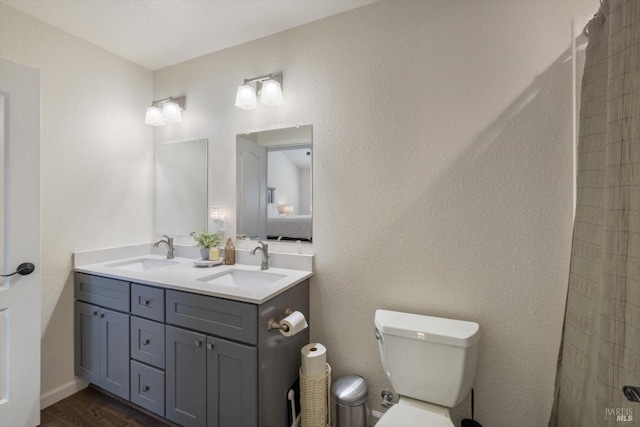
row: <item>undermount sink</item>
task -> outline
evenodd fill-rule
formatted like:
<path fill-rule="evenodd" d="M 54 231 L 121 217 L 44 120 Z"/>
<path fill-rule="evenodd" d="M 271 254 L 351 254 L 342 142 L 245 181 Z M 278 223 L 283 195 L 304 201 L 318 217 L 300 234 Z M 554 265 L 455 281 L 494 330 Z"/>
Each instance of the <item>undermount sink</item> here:
<path fill-rule="evenodd" d="M 124 270 L 133 271 L 145 271 L 152 270 L 172 265 L 177 264 L 177 262 L 168 260 L 148 258 L 138 258 L 136 259 L 128 260 L 105 265 L 108 267 Z"/>
<path fill-rule="evenodd" d="M 261 271 L 251 271 L 234 269 L 225 272 L 207 276 L 197 280 L 217 285 L 233 286 L 237 287 L 258 286 L 267 285 L 275 282 L 287 276 L 285 275 Z"/>

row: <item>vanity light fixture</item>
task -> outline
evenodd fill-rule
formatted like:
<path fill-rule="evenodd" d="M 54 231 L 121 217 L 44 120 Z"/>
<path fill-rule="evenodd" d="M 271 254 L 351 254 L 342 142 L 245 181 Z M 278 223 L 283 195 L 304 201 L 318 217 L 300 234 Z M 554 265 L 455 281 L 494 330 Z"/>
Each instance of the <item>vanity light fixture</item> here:
<path fill-rule="evenodd" d="M 182 96 L 177 98 L 171 97 L 152 102 L 152 105 L 146 109 L 145 123 L 154 126 L 163 126 L 167 123 L 177 123 L 182 122 L 182 111 L 184 111 L 186 107 L 186 97 Z"/>
<path fill-rule="evenodd" d="M 257 101 L 256 96 L 260 94 L 260 102 L 269 106 L 275 106 L 283 104 L 282 87 L 282 74 L 269 74 L 267 75 L 244 80 L 244 84 L 238 87 L 235 105 L 240 109 L 248 110 L 257 108 Z"/>

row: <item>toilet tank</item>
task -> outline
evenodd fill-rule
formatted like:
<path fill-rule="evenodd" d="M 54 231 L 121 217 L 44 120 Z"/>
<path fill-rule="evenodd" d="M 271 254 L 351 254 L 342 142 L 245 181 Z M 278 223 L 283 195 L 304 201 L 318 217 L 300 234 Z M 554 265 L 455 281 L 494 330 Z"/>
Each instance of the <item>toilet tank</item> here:
<path fill-rule="evenodd" d="M 447 407 L 454 407 L 462 401 L 471 389 L 475 374 L 478 349 L 478 341 L 480 337 L 479 324 L 472 322 L 383 310 L 377 310 L 375 314 L 376 334 L 383 368 L 394 390 L 400 395 Z"/>

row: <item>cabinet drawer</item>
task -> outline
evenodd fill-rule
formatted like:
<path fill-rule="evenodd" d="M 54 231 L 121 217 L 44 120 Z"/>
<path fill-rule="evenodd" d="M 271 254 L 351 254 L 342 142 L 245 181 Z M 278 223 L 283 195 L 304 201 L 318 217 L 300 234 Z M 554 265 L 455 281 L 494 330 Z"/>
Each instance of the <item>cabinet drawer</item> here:
<path fill-rule="evenodd" d="M 251 304 L 176 291 L 166 290 L 166 318 L 168 323 L 211 334 L 252 344 L 257 343 L 257 306 Z"/>
<path fill-rule="evenodd" d="M 129 286 L 129 282 L 91 275 L 76 272 L 74 278 L 75 298 L 82 301 L 124 312 L 129 312 L 130 303 Z"/>
<path fill-rule="evenodd" d="M 162 369 L 165 369 L 165 328 L 163 324 L 133 316 L 131 318 L 131 358 L 141 361 Z"/>
<path fill-rule="evenodd" d="M 131 402 L 132 402 L 152 412 L 164 417 L 165 411 L 165 375 L 164 371 L 151 367 L 135 361 L 131 359 Z"/>
<path fill-rule="evenodd" d="M 131 284 L 131 310 L 132 314 L 161 322 L 164 322 L 165 315 L 164 314 L 164 290 L 160 288 L 156 288 L 137 284 Z"/>

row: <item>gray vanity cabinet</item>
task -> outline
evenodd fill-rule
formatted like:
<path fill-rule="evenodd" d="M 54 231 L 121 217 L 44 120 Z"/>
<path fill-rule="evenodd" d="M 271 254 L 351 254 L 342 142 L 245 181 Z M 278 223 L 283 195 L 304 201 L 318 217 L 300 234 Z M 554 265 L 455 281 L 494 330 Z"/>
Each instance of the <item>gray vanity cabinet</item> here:
<path fill-rule="evenodd" d="M 104 389 L 185 427 L 289 427 L 287 393 L 297 380 L 300 363 L 300 349 L 310 341 L 308 328 L 292 337 L 284 337 L 276 330 L 268 330 L 270 319 L 280 320 L 288 308 L 300 311 L 309 316 L 309 280 L 304 281 L 260 304 L 256 304 L 141 284 L 75 272 L 75 374 Z"/>
<path fill-rule="evenodd" d="M 75 374 L 124 399 L 129 399 L 129 315 L 86 303 L 75 301 L 75 325 L 76 329 L 75 338 Z"/>

